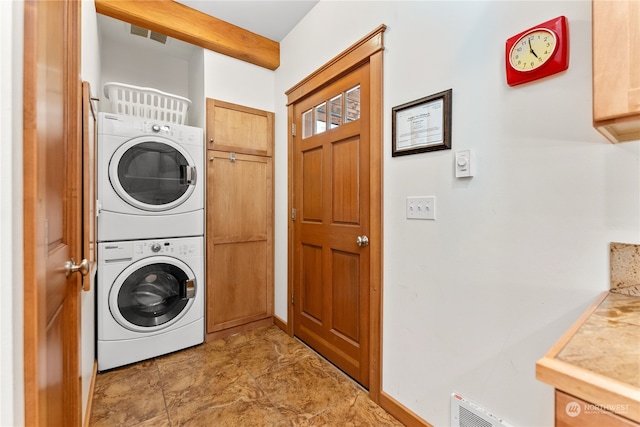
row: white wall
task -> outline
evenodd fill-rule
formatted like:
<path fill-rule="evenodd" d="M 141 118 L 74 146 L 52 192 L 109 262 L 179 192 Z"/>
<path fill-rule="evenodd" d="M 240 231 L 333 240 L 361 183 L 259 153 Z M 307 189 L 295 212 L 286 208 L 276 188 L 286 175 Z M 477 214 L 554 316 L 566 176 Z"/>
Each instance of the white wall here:
<path fill-rule="evenodd" d="M 149 44 L 158 44 L 158 48 L 140 49 L 137 44 L 130 45 L 104 36 L 101 40 L 101 84 L 99 89 L 101 98 L 100 111 L 110 111 L 110 105 L 103 92 L 103 84 L 109 82 L 116 82 L 145 87 L 150 87 L 165 92 L 189 98 L 189 84 L 190 72 L 188 59 L 162 53 L 162 45 L 148 39 Z"/>
<path fill-rule="evenodd" d="M 153 88 L 185 97 L 189 95 L 189 64 L 188 60 L 172 56 L 159 54 L 157 50 L 144 50 L 119 42 L 115 42 L 108 38 L 102 38 L 101 63 L 102 83 L 113 81 L 140 86 Z"/>
<path fill-rule="evenodd" d="M 192 102 L 190 109 L 188 111 L 188 120 L 190 125 L 202 128 L 205 128 L 205 109 L 206 105 L 205 100 L 204 77 L 204 60 L 205 50 L 201 48 L 196 48 L 189 59 L 189 68 L 190 72 L 189 81 L 189 98 Z"/>
<path fill-rule="evenodd" d="M 589 1 L 505 1 L 345 2 L 321 1 L 281 43 L 281 66 L 275 73 L 276 113 L 276 200 L 280 210 L 286 207 L 286 90 L 382 23 L 389 27 L 384 35 L 384 240 L 383 391 L 432 424 L 450 425 L 449 396 L 454 391 L 464 395 L 516 426 L 553 426 L 553 389 L 535 380 L 535 364 L 599 294 L 609 288 L 608 248 L 611 241 L 638 243 L 640 214 L 639 147 L 637 143 L 611 145 L 591 127 L 591 6 Z M 504 48 L 506 39 L 520 31 L 560 15 L 568 17 L 571 47 L 570 70 L 543 81 L 512 88 L 505 83 Z M 391 158 L 391 107 L 448 89 L 453 88 L 452 150 Z M 276 315 L 286 320 L 286 216 L 277 212 L 276 270 Z M 405 220 L 405 197 L 417 195 L 436 195 L 437 221 Z M 470 179 L 455 179 L 453 171 L 454 152 L 469 147 L 477 154 L 477 175 Z"/>
<path fill-rule="evenodd" d="M 22 191 L 22 78 L 23 37 L 14 37 L 15 34 L 23 35 L 23 1 L 0 1 L 0 102 L 0 182 L 0 243 L 0 290 L 0 426 L 20 425 L 24 423 L 24 414 L 23 350 L 23 284 Z"/>
<path fill-rule="evenodd" d="M 101 97 L 100 49 L 95 4 L 93 0 L 83 0 L 81 7 L 81 79 L 90 83 L 92 97 Z M 94 280 L 89 291 L 81 293 L 81 370 L 82 416 L 85 416 L 88 402 L 91 382 L 93 375 L 96 356 L 95 351 L 95 304 L 96 284 Z"/>
<path fill-rule="evenodd" d="M 205 49 L 204 64 L 204 80 L 206 97 L 272 112 L 274 108 L 273 98 L 274 72 L 252 64 L 211 51 Z"/>

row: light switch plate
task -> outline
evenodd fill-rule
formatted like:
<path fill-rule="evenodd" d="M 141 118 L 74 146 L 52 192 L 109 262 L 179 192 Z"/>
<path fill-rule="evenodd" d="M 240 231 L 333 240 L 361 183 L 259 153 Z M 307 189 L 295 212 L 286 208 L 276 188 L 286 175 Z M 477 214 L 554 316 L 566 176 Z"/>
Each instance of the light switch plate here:
<path fill-rule="evenodd" d="M 406 197 L 406 219 L 412 219 L 435 220 L 435 196 L 418 196 L 414 197 Z"/>

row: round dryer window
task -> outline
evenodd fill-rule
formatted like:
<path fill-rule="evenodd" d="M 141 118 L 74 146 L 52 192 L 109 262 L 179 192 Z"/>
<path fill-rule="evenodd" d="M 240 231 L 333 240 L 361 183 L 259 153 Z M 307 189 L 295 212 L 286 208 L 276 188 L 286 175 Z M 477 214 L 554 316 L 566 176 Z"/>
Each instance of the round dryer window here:
<path fill-rule="evenodd" d="M 189 267 L 176 265 L 181 263 L 176 260 L 168 262 L 156 262 L 150 263 L 144 260 L 131 266 L 123 272 L 121 280 L 115 282 L 110 294 L 110 309 L 116 320 L 123 326 L 136 331 L 148 331 L 161 329 L 176 321 L 186 313 L 195 294 L 195 279 L 190 277 L 185 271 Z"/>
<path fill-rule="evenodd" d="M 172 209 L 185 201 L 192 194 L 196 181 L 196 169 L 187 152 L 178 145 L 169 141 L 150 140 L 146 137 L 125 142 L 114 154 L 110 162 L 109 175 L 113 187 L 117 194 L 124 200 L 135 207 L 150 211 L 160 211 Z"/>

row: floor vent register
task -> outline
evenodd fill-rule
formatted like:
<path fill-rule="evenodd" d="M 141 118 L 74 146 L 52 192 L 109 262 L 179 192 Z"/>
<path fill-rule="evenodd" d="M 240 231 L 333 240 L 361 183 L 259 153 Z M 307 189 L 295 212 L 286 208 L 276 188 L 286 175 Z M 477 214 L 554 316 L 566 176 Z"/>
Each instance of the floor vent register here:
<path fill-rule="evenodd" d="M 482 408 L 473 402 L 456 393 L 451 393 L 451 427 L 512 427 L 511 425 Z"/>

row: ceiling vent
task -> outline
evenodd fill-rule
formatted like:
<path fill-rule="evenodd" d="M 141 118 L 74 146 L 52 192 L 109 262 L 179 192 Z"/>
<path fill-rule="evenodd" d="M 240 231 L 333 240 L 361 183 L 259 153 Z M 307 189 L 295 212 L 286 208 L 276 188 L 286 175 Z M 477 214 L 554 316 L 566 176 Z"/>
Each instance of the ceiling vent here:
<path fill-rule="evenodd" d="M 148 29 L 135 25 L 131 24 L 133 25 L 130 25 L 130 32 L 131 34 L 140 36 L 146 38 L 148 37 L 149 31 Z"/>
<path fill-rule="evenodd" d="M 150 39 L 154 40 L 163 44 L 166 44 L 167 40 L 167 36 L 153 31 L 151 31 L 150 34 Z"/>
<path fill-rule="evenodd" d="M 167 40 L 167 36 L 147 29 L 146 28 L 131 24 L 130 27 L 130 33 L 134 35 L 140 36 L 146 38 L 150 38 L 150 39 L 163 44 L 166 44 Z"/>

